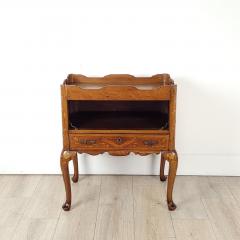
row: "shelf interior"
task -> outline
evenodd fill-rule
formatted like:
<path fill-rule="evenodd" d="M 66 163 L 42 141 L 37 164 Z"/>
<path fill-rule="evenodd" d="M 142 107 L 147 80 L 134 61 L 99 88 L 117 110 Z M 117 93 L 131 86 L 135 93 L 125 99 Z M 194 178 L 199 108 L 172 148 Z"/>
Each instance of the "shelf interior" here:
<path fill-rule="evenodd" d="M 68 101 L 69 116 L 69 129 L 90 130 L 126 130 L 124 129 L 133 130 L 169 130 L 169 101 Z"/>

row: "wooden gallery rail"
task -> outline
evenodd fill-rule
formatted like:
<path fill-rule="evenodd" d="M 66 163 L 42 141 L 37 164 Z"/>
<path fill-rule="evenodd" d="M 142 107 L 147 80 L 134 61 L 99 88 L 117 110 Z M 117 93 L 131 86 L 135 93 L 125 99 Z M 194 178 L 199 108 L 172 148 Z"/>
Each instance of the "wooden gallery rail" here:
<path fill-rule="evenodd" d="M 139 155 L 157 154 L 161 153 L 160 176 L 160 181 L 165 181 L 164 168 L 166 159 L 169 163 L 169 169 L 167 191 L 167 201 L 169 210 L 175 210 L 176 206 L 173 201 L 172 196 L 173 189 L 178 163 L 178 157 L 175 148 L 175 127 L 176 105 L 176 93 L 177 87 L 168 74 L 160 74 L 149 77 L 135 77 L 131 75 L 119 74 L 108 75 L 103 77 L 88 77 L 71 73 L 61 86 L 62 110 L 63 142 L 63 148 L 60 160 L 62 173 L 64 181 L 66 193 L 66 200 L 62 207 L 66 211 L 70 210 L 71 204 L 71 188 L 68 163 L 72 159 L 74 168 L 73 182 L 78 182 L 78 164 L 77 153 L 86 153 L 95 155 L 107 152 L 112 155 L 117 156 L 125 156 L 132 152 Z"/>

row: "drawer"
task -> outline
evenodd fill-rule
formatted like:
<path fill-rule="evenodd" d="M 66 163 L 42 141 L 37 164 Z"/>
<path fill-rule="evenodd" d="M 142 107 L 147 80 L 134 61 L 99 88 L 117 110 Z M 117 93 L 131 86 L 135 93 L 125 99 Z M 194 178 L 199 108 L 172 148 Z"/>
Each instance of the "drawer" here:
<path fill-rule="evenodd" d="M 80 150 L 89 149 L 95 150 L 93 149 L 110 150 L 135 150 L 133 149 L 140 150 L 168 150 L 169 135 L 160 135 L 154 134 L 156 135 L 146 134 L 70 134 L 69 136 L 70 144 L 70 148 L 73 150 L 82 149 Z"/>

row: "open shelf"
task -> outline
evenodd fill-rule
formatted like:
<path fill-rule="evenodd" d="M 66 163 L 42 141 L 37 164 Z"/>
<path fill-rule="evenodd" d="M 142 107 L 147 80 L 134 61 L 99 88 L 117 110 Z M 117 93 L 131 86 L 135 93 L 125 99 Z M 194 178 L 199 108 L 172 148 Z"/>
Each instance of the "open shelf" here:
<path fill-rule="evenodd" d="M 84 129 L 115 130 L 113 129 L 120 130 L 128 129 L 137 130 L 154 130 L 160 129 L 164 130 L 168 129 L 168 117 L 166 114 L 162 114 L 153 112 L 148 112 L 147 114 L 143 112 L 85 112 L 79 112 L 71 114 L 70 129 Z"/>
<path fill-rule="evenodd" d="M 69 115 L 69 129 L 72 130 L 126 130 L 124 129 L 133 130 L 169 130 L 169 101 L 68 101 Z"/>

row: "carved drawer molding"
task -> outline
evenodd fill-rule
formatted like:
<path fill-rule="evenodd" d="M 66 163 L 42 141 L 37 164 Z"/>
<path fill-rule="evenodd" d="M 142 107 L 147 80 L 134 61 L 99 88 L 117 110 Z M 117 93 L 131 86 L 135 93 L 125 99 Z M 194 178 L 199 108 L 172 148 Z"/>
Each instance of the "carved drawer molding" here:
<path fill-rule="evenodd" d="M 138 135 L 140 136 L 126 134 L 122 135 L 118 134 L 113 135 L 111 134 L 99 135 L 101 134 L 70 134 L 69 140 L 70 140 L 70 150 L 82 151 L 85 149 L 103 149 L 108 150 L 117 149 L 115 150 L 126 149 L 132 150 L 141 149 L 154 149 L 159 151 L 168 149 L 168 143 L 169 135 Z"/>

